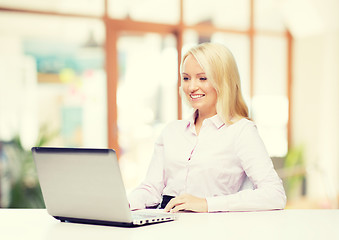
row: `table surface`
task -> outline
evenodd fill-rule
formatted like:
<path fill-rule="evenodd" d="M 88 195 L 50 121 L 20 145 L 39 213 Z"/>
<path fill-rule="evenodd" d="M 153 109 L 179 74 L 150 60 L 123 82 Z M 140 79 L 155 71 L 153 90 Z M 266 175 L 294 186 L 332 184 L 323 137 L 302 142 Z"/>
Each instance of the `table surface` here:
<path fill-rule="evenodd" d="M 179 218 L 175 221 L 150 225 L 134 228 L 127 228 L 69 223 L 62 223 L 49 215 L 45 209 L 0 209 L 0 240 L 32 239 L 37 240 L 43 239 L 46 240 L 61 239 L 65 240 L 70 239 L 80 239 L 84 240 L 91 239 L 116 239 L 120 240 L 129 239 L 135 239 L 139 240 L 148 239 L 157 239 L 161 240 L 166 239 L 209 239 L 219 238 L 228 239 L 320 239 L 339 239 L 339 210 L 284 210 L 278 211 L 244 212 L 206 213 L 179 213 L 175 215 Z"/>

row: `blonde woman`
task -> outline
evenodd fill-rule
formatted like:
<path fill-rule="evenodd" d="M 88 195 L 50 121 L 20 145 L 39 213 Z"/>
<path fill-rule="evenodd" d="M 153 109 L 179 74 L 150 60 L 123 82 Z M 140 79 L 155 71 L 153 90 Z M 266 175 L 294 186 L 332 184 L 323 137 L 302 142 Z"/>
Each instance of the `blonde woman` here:
<path fill-rule="evenodd" d="M 165 128 L 155 144 L 154 154 L 145 179 L 129 196 L 130 206 L 132 210 L 158 206 L 166 211 L 175 212 L 184 210 L 198 212 L 237 211 L 249 211 L 283 209 L 286 203 L 286 198 L 282 182 L 275 171 L 271 160 L 253 122 L 249 119 L 247 107 L 242 96 L 239 75 L 236 63 L 232 54 L 224 45 L 213 43 L 203 43 L 192 48 L 183 56 L 181 64 L 181 87 L 182 95 L 195 110 L 190 119 L 174 121 Z M 251 181 L 250 187 L 244 188 L 243 185 L 247 178 Z"/>

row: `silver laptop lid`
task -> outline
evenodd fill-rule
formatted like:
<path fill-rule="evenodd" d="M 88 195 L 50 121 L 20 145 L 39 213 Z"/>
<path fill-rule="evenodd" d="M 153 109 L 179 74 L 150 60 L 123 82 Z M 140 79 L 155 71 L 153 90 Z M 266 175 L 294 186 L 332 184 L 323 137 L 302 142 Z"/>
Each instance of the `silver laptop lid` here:
<path fill-rule="evenodd" d="M 132 219 L 120 170 L 115 151 L 111 149 L 95 149 L 73 148 L 50 148 L 34 147 L 32 151 L 37 170 L 38 176 L 47 210 L 50 215 L 60 217 L 65 217 L 120 222 L 132 222 Z"/>

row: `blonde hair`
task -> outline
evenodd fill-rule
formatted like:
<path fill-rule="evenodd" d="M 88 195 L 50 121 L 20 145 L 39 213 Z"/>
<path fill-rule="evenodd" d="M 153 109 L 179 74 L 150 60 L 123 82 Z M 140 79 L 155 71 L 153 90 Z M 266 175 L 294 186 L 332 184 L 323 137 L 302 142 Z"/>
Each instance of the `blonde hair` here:
<path fill-rule="evenodd" d="M 183 65 L 186 58 L 190 55 L 194 56 L 204 71 L 208 79 L 216 90 L 217 94 L 217 100 L 216 109 L 218 114 L 225 123 L 232 124 L 232 118 L 236 119 L 239 118 L 249 118 L 248 113 L 248 109 L 242 96 L 240 79 L 237 65 L 233 56 L 229 49 L 224 45 L 216 43 L 203 43 L 189 49 L 182 58 L 181 65 L 181 69 L 183 69 Z"/>

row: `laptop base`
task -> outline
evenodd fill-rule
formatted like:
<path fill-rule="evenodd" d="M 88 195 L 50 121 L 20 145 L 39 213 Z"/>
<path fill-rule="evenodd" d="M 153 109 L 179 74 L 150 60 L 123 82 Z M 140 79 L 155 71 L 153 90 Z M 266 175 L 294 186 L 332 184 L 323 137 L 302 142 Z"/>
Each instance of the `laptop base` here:
<path fill-rule="evenodd" d="M 166 221 L 156 222 L 151 222 L 140 225 L 134 224 L 131 222 L 132 223 L 118 222 L 111 221 L 95 220 L 90 219 L 72 218 L 68 217 L 52 216 L 56 219 L 62 222 L 77 223 L 81 224 L 100 225 L 108 226 L 125 227 L 138 227 L 147 225 L 151 225 L 164 222 Z M 170 220 L 168 221 L 173 221 L 171 220 Z"/>

